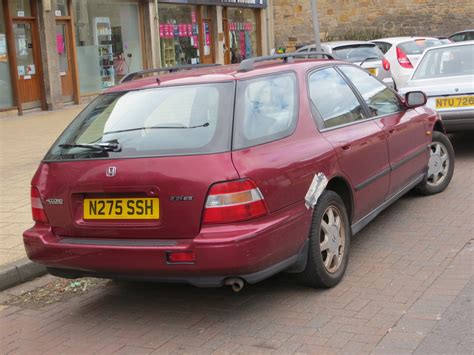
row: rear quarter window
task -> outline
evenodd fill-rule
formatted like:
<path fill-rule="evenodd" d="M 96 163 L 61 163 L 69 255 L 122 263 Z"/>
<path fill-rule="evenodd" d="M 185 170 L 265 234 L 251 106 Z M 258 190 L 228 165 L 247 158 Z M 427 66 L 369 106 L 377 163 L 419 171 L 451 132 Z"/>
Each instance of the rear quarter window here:
<path fill-rule="evenodd" d="M 284 73 L 280 74 L 264 76 L 253 79 L 238 81 L 235 114 L 234 149 L 240 149 L 269 142 L 283 138 L 292 134 L 296 126 L 297 120 L 298 97 L 297 90 L 297 81 L 295 73 Z"/>

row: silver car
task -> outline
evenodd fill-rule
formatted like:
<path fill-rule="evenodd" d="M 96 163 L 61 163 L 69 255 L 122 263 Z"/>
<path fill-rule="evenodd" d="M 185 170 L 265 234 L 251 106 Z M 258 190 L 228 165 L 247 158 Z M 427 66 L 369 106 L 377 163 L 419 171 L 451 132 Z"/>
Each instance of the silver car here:
<path fill-rule="evenodd" d="M 464 42 L 458 42 L 447 45 L 429 48 L 425 51 L 407 84 L 400 92 L 403 95 L 411 91 L 423 91 L 427 97 L 427 106 L 438 111 L 444 122 L 447 131 L 451 132 L 463 130 L 474 130 L 474 40 Z"/>
<path fill-rule="evenodd" d="M 375 44 L 369 42 L 359 41 L 339 41 L 335 42 L 327 42 L 320 44 L 323 51 L 331 54 L 336 58 L 341 60 L 348 61 L 361 66 L 383 82 L 388 86 L 392 88 L 395 87 L 390 68 L 390 63 L 385 59 L 383 54 Z M 308 45 L 298 49 L 296 52 L 305 52 L 316 51 L 315 45 Z"/>

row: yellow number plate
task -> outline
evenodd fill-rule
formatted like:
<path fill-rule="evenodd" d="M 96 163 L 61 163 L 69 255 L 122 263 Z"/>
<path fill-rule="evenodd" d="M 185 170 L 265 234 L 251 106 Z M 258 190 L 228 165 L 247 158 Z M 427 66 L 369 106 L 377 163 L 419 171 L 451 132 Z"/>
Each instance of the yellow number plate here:
<path fill-rule="evenodd" d="M 457 97 L 452 97 L 436 98 L 436 108 L 445 108 L 466 107 L 470 107 L 474 106 L 474 96 L 459 96 Z"/>
<path fill-rule="evenodd" d="M 367 68 L 367 69 L 369 72 L 370 73 L 374 76 L 377 76 L 377 68 Z"/>
<path fill-rule="evenodd" d="M 96 219 L 119 219 L 140 220 L 159 219 L 159 198 L 111 198 L 109 199 L 84 199 L 83 205 L 84 209 L 83 216 L 85 220 Z"/>

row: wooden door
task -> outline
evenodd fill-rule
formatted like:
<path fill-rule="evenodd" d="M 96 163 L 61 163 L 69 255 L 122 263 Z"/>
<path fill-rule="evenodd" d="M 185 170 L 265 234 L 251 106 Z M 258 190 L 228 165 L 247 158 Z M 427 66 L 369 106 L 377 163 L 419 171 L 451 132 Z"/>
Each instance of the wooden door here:
<path fill-rule="evenodd" d="M 223 21 L 224 41 L 224 64 L 230 64 L 231 62 L 230 40 L 229 35 L 229 29 L 228 22 L 227 18 L 224 18 Z"/>
<path fill-rule="evenodd" d="M 63 100 L 63 102 L 73 101 L 74 97 L 74 84 L 72 56 L 73 51 L 71 46 L 72 42 L 71 38 L 71 34 L 69 30 L 68 21 L 64 20 L 56 20 L 56 43 L 60 76 Z"/>
<path fill-rule="evenodd" d="M 202 63 L 205 64 L 214 64 L 214 50 L 212 34 L 212 19 L 202 19 L 202 39 L 203 44 Z"/>
<path fill-rule="evenodd" d="M 40 53 L 38 37 L 36 31 L 35 22 L 32 20 L 13 20 L 13 43 L 15 48 L 16 64 L 16 75 L 18 86 L 18 97 L 23 109 L 27 109 L 41 107 L 41 80 Z"/>

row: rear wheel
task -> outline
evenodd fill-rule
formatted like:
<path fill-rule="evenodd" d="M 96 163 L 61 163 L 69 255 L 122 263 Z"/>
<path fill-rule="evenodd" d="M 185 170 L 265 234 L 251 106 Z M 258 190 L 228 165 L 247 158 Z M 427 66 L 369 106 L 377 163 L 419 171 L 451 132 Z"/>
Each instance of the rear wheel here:
<path fill-rule="evenodd" d="M 426 179 L 416 188 L 417 191 L 425 195 L 432 195 L 444 191 L 449 184 L 452 178 L 454 170 L 454 150 L 450 141 L 447 136 L 440 132 L 434 131 L 433 134 L 433 140 L 429 147 L 430 151 L 430 156 L 428 164 L 428 171 Z"/>
<path fill-rule="evenodd" d="M 332 287 L 339 283 L 345 272 L 348 261 L 350 241 L 350 226 L 345 206 L 341 198 L 335 192 L 329 191 L 325 191 L 320 197 L 313 211 L 313 218 L 310 233 L 309 240 L 308 261 L 305 269 L 300 275 L 303 282 L 310 286 L 328 288 Z"/>

